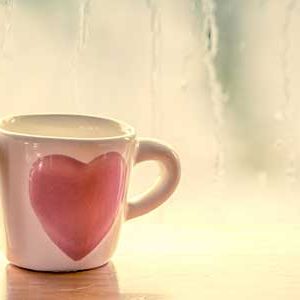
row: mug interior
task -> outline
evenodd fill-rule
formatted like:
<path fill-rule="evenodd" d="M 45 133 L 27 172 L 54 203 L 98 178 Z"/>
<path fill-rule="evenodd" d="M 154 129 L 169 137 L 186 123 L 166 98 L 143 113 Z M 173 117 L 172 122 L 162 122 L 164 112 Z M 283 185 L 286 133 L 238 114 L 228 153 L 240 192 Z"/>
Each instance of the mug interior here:
<path fill-rule="evenodd" d="M 39 137 L 52 138 L 75 139 L 107 139 L 124 138 L 134 136 L 135 133 L 132 127 L 124 123 L 111 119 L 92 116 L 65 114 L 43 114 L 37 115 L 24 115 L 8 117 L 1 120 L 0 125 L 0 132 L 9 135 Z"/>

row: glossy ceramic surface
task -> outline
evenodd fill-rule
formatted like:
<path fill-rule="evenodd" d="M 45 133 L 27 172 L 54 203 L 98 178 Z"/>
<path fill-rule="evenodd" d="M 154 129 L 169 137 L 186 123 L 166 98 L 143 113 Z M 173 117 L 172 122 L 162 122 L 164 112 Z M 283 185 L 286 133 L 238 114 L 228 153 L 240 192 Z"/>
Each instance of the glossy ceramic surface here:
<path fill-rule="evenodd" d="M 110 258 L 115 250 L 122 221 L 147 213 L 164 202 L 174 190 L 179 180 L 179 164 L 176 154 L 166 146 L 154 141 L 136 141 L 134 130 L 129 125 L 108 119 L 81 116 L 62 115 L 9 117 L 0 123 L 0 141 L 2 194 L 7 243 L 7 257 L 11 263 L 25 268 L 48 271 L 72 271 L 92 268 L 105 264 Z M 134 164 L 146 160 L 158 160 L 163 170 L 159 183 L 134 203 L 127 203 L 126 196 L 131 169 Z"/>

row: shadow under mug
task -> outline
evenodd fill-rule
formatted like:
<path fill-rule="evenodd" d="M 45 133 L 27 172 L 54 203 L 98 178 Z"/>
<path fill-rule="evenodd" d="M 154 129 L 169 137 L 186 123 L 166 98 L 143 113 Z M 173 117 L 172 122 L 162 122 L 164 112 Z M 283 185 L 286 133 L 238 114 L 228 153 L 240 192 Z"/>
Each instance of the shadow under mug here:
<path fill-rule="evenodd" d="M 125 123 L 111 119 L 91 116 L 48 114 L 46 115 L 23 115 L 4 118 L 0 123 L 0 162 L 3 212 L 6 232 L 7 258 L 11 263 L 24 268 L 45 271 L 73 271 L 93 268 L 106 264 L 115 250 L 121 225 L 124 221 L 146 214 L 166 201 L 176 188 L 180 175 L 180 168 L 178 156 L 169 146 L 158 141 L 147 139 L 137 139 L 134 129 Z M 132 202 L 127 202 L 126 196 L 132 165 L 149 160 L 157 161 L 161 167 L 160 177 L 154 186 Z"/>

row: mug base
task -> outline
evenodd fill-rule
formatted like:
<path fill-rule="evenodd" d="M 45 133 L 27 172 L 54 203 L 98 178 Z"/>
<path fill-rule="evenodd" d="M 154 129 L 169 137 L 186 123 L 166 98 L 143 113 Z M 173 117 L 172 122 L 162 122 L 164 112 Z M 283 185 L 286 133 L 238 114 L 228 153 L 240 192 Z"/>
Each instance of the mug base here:
<path fill-rule="evenodd" d="M 9 264 L 24 270 L 35 272 L 54 273 L 70 273 L 87 271 L 97 269 L 103 267 L 109 263 L 109 261 L 106 261 L 106 262 L 96 266 L 90 267 L 75 268 L 65 269 L 59 269 L 43 268 L 27 266 L 22 265 L 11 262 L 9 262 Z"/>

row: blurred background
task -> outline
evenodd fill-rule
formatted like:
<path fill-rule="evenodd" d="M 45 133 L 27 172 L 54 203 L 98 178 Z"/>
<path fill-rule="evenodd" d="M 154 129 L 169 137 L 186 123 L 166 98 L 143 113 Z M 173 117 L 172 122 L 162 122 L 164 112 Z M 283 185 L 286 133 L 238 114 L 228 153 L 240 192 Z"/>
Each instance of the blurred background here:
<path fill-rule="evenodd" d="M 300 34 L 300 3 L 295 0 L 255 0 L 251 1 L 225 0 L 114 0 L 104 1 L 82 0 L 0 0 L 0 115 L 50 112 L 90 114 L 118 118 L 135 126 L 139 137 L 152 137 L 167 141 L 179 152 L 182 164 L 182 179 L 179 187 L 168 203 L 149 215 L 126 224 L 117 254 L 145 252 L 181 252 L 196 253 L 230 248 L 232 239 L 239 241 L 239 247 L 245 251 L 265 251 L 269 246 L 285 252 L 285 242 L 300 220 L 299 187 L 299 123 L 298 119 L 300 87 Z M 151 162 L 136 167 L 132 179 L 130 195 L 143 191 L 153 182 L 159 171 Z M 261 239 L 254 245 L 249 238 L 252 231 L 261 232 Z"/>

